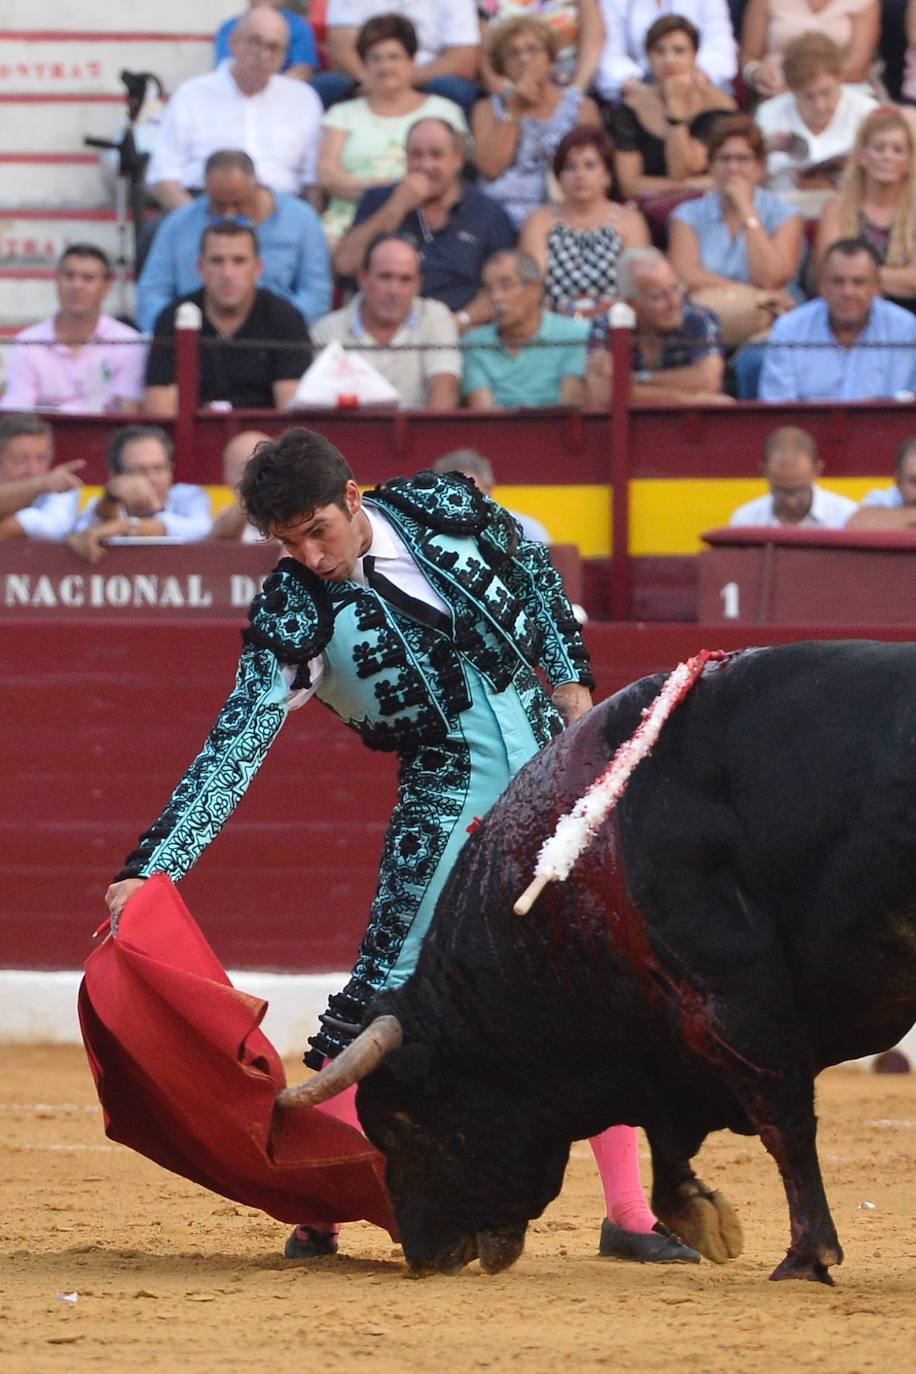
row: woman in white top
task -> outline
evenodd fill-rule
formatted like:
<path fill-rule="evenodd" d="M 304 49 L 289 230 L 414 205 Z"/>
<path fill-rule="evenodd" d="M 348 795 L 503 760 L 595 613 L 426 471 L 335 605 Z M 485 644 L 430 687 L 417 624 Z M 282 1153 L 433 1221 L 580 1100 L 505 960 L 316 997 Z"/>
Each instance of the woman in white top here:
<path fill-rule="evenodd" d="M 466 136 L 467 126 L 463 113 L 455 103 L 438 95 L 426 95 L 412 86 L 417 37 L 413 23 L 394 12 L 368 20 L 359 31 L 356 47 L 367 72 L 363 85 L 366 96 L 334 105 L 323 117 L 318 176 L 320 185 L 332 198 L 322 217 L 326 235 L 332 246 L 350 227 L 360 195 L 371 187 L 399 180 L 406 171 L 405 139 L 411 126 L 420 119 L 439 118 Z"/>
<path fill-rule="evenodd" d="M 828 35 L 812 31 L 788 43 L 784 54 L 783 71 L 789 90 L 760 104 L 754 117 L 765 138 L 768 153 L 767 185 L 789 203 L 797 205 L 809 219 L 817 217 L 837 185 L 860 124 L 877 103 L 872 94 L 841 84 L 843 53 Z"/>

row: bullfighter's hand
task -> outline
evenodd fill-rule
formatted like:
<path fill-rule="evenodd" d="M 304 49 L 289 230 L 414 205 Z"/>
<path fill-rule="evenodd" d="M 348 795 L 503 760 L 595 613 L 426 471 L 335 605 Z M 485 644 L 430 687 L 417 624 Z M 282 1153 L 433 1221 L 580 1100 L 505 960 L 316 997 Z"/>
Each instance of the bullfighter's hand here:
<path fill-rule="evenodd" d="M 110 885 L 104 897 L 111 916 L 111 931 L 113 935 L 117 935 L 120 916 L 127 902 L 133 894 L 143 886 L 145 879 L 141 878 L 128 878 Z"/>
<path fill-rule="evenodd" d="M 580 683 L 570 682 L 561 685 L 555 689 L 552 695 L 552 702 L 564 717 L 567 725 L 571 724 L 591 709 L 593 703 L 589 690 Z"/>

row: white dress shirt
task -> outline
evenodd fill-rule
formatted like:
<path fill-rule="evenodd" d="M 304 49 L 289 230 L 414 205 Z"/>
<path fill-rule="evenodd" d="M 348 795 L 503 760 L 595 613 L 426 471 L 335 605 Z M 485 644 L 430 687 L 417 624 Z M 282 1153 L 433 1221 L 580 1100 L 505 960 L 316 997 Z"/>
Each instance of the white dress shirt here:
<path fill-rule="evenodd" d="M 830 529 L 842 529 L 858 506 L 851 499 L 822 488 L 814 483 L 811 508 L 806 516 L 794 525 L 785 525 L 775 517 L 773 509 L 773 496 L 768 494 L 746 503 L 734 511 L 728 524 L 734 527 L 782 527 L 786 528 L 811 527 Z"/>
<path fill-rule="evenodd" d="M 420 601 L 451 618 L 451 611 L 423 574 L 398 532 L 380 513 L 363 506 L 363 511 L 372 529 L 372 540 L 366 553 L 375 560 L 377 571 L 414 600 Z M 324 673 L 325 661 L 323 655 L 309 660 L 310 685 L 291 694 L 288 700 L 288 708 L 292 710 L 300 707 L 314 695 Z M 367 587 L 363 555 L 358 559 L 350 579 Z M 287 685 L 291 685 L 298 671 L 295 666 L 283 665 L 282 671 Z"/>
<path fill-rule="evenodd" d="M 60 542 L 66 539 L 73 529 L 77 518 L 79 505 L 79 490 L 73 490 L 59 493 L 49 492 L 41 494 L 30 505 L 12 513 L 29 539 Z"/>
<path fill-rule="evenodd" d="M 242 149 L 252 157 L 259 181 L 276 191 L 297 194 L 303 186 L 316 182 L 316 162 L 323 108 L 317 95 L 308 84 L 279 75 L 272 76 L 264 90 L 248 97 L 240 90 L 231 74 L 232 62 L 226 62 L 214 71 L 189 79 L 178 86 L 167 105 L 146 177 L 150 186 L 161 181 L 176 181 L 188 189 L 204 186 L 204 164 L 211 153 L 224 148 Z"/>
<path fill-rule="evenodd" d="M 164 524 L 167 536 L 187 542 L 195 542 L 205 539 L 210 533 L 212 526 L 212 509 L 209 494 L 201 487 L 193 484 L 175 483 L 170 488 L 165 507 L 150 518 L 155 518 Z M 97 521 L 95 510 L 100 498 L 94 498 L 78 518 L 75 531 L 81 532 Z M 143 536 L 139 536 L 136 544 L 141 545 L 145 542 Z"/>
<path fill-rule="evenodd" d="M 644 42 L 646 33 L 653 23 L 662 16 L 677 14 L 690 20 L 700 32 L 700 46 L 696 63 L 715 85 L 726 86 L 737 74 L 737 47 L 726 0 L 600 0 L 607 36 L 595 80 L 598 91 L 606 100 L 618 100 L 623 83 L 630 78 L 646 79 L 649 71 Z"/>
<path fill-rule="evenodd" d="M 389 13 L 394 9 L 412 23 L 417 31 L 418 50 L 415 58 L 417 66 L 423 66 L 436 58 L 448 47 L 480 45 L 480 29 L 475 0 L 400 0 L 395 7 L 387 0 L 329 0 L 326 21 L 328 27 L 361 27 L 365 21 L 382 13 Z"/>

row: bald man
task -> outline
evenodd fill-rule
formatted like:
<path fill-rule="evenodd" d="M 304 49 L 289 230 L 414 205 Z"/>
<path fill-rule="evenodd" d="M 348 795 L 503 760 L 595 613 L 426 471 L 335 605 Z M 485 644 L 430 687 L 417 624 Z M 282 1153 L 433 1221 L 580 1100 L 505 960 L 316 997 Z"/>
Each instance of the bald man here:
<path fill-rule="evenodd" d="M 262 542 L 262 537 L 258 531 L 249 521 L 238 500 L 238 487 L 248 461 L 260 442 L 269 442 L 270 436 L 260 430 L 241 431 L 230 440 L 223 451 L 223 482 L 233 490 L 234 501 L 221 511 L 214 522 L 211 534 L 212 539 L 239 541 L 243 543 Z"/>
<path fill-rule="evenodd" d="M 848 498 L 821 487 L 817 481 L 823 470 L 814 437 L 807 431 L 793 425 L 774 430 L 768 437 L 764 449 L 763 472 L 769 487 L 769 493 L 746 503 L 734 511 L 729 522 L 732 526 L 754 527 L 793 526 L 841 529 L 856 509 L 855 503 Z"/>
<path fill-rule="evenodd" d="M 254 162 L 258 181 L 274 191 L 298 194 L 315 183 L 322 105 L 310 86 L 279 74 L 289 46 L 289 29 L 282 13 L 268 5 L 259 5 L 242 16 L 230 38 L 232 60 L 213 71 L 180 83 L 167 104 L 156 147 L 146 177 L 152 194 L 163 209 L 172 210 L 190 202 L 204 186 L 204 165 L 211 152 L 231 147 L 247 152 Z"/>

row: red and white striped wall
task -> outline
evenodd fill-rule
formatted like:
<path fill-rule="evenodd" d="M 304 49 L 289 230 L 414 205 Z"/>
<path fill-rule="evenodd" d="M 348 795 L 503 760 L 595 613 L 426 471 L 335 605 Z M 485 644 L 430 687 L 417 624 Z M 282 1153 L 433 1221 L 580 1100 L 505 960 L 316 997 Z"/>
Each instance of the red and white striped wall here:
<path fill-rule="evenodd" d="M 119 245 L 114 213 L 114 155 L 100 155 L 82 143 L 85 136 L 117 140 L 124 128 L 126 107 L 120 70 L 155 72 L 167 90 L 212 66 L 212 35 L 223 20 L 244 8 L 243 0 L 199 0 L 190 10 L 185 0 L 135 0 L 128 12 L 102 0 L 5 0 L 0 33 L 0 331 L 7 333 L 43 317 L 53 309 L 55 298 L 50 272 L 63 247 L 77 240 L 92 240 L 116 257 Z M 141 113 L 141 121 L 155 120 L 160 110 L 152 98 Z"/>

